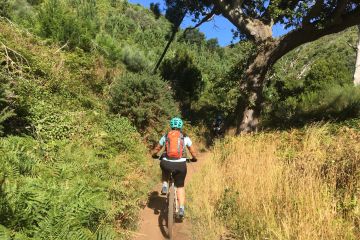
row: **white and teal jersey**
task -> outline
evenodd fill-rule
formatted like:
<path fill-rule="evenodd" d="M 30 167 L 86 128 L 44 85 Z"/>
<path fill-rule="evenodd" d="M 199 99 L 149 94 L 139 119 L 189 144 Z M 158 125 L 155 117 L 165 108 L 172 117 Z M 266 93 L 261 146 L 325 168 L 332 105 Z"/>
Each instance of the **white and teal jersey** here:
<path fill-rule="evenodd" d="M 193 144 L 192 143 L 191 139 L 187 136 L 185 136 L 184 139 L 184 151 L 186 147 L 189 147 Z M 186 157 L 180 158 L 182 159 L 174 160 L 169 160 L 165 157 L 163 157 L 162 160 L 176 162 L 182 162 L 186 161 Z M 160 140 L 159 143 L 161 146 L 165 146 L 166 139 L 166 135 L 163 135 Z"/>

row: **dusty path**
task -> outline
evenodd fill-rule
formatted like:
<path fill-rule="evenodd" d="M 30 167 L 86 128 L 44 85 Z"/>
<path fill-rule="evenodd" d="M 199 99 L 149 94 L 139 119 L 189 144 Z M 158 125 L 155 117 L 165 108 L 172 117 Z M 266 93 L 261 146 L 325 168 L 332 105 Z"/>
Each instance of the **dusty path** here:
<path fill-rule="evenodd" d="M 140 225 L 139 232 L 135 234 L 134 240 L 160 240 L 167 239 L 168 235 L 167 234 L 166 219 L 167 217 L 164 211 L 166 207 L 166 201 L 165 196 L 161 196 L 159 193 L 161 189 L 161 182 L 154 187 L 151 193 L 147 204 L 145 208 L 140 212 L 141 217 L 141 221 Z M 183 222 L 175 224 L 174 233 L 174 240 L 191 240 L 191 226 L 188 220 L 185 218 Z M 185 186 L 191 181 L 192 176 L 198 172 L 203 164 L 207 161 L 210 155 L 209 151 L 204 153 L 200 153 L 198 157 L 199 161 L 196 163 L 192 163 L 187 165 L 187 169 L 188 169 Z"/>

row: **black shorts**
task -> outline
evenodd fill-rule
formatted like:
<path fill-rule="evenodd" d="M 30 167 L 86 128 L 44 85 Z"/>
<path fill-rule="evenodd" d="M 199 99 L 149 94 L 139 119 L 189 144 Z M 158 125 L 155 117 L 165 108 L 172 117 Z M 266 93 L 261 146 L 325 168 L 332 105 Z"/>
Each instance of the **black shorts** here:
<path fill-rule="evenodd" d="M 184 187 L 185 178 L 187 173 L 187 170 L 186 161 L 182 162 L 172 162 L 163 160 L 160 162 L 160 166 L 162 170 L 162 177 L 163 181 L 169 180 L 170 172 L 173 172 L 174 182 L 176 187 Z"/>

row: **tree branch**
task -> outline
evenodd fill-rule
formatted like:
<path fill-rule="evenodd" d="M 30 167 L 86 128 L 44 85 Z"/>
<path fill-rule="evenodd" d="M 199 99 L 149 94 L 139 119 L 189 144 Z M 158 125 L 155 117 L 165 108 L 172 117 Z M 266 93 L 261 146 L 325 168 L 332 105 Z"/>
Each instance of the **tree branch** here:
<path fill-rule="evenodd" d="M 312 19 L 317 16 L 318 16 L 321 11 L 323 7 L 323 1 L 316 1 L 312 8 L 309 10 L 308 14 L 304 17 L 303 24 L 303 25 L 307 25 L 311 24 L 311 19 Z"/>
<path fill-rule="evenodd" d="M 334 16 L 334 20 L 337 22 L 343 13 L 345 9 L 346 11 L 346 7 L 349 2 L 349 0 L 338 0 L 339 3 L 338 4 L 336 8 L 335 7 Z"/>
<path fill-rule="evenodd" d="M 261 20 L 247 16 L 243 13 L 243 9 L 241 8 L 242 0 L 232 1 L 231 2 L 224 0 L 214 0 L 213 3 L 216 9 L 220 11 L 225 18 L 226 18 L 244 34 L 250 39 L 256 42 L 262 42 L 269 38 L 272 38 L 272 33 L 271 24 L 265 24 Z"/>
<path fill-rule="evenodd" d="M 215 7 L 210 13 L 206 14 L 206 16 L 199 22 L 195 25 L 196 26 L 186 28 L 183 33 L 185 35 L 189 30 L 193 30 L 197 28 L 203 24 L 204 23 L 210 21 L 213 16 L 214 16 L 216 12 Z"/>
<path fill-rule="evenodd" d="M 279 39 L 279 45 L 272 55 L 273 62 L 277 60 L 282 56 L 295 48 L 305 43 L 314 41 L 326 35 L 340 32 L 351 26 L 360 25 L 360 7 L 352 12 L 347 14 L 336 20 L 332 21 L 322 29 L 318 29 L 316 25 L 312 24 L 290 32 Z"/>

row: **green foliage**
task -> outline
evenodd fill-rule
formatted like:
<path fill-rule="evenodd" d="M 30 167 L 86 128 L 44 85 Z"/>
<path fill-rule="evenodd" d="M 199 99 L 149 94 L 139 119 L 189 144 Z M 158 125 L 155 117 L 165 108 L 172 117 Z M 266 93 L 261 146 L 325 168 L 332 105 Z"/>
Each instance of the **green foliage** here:
<path fill-rule="evenodd" d="M 48 47 L 36 37 L 24 32 L 16 26 L 1 22 L 0 40 L 8 47 L 8 59 L 3 46 L 0 50 L 0 57 L 2 64 L 0 71 L 0 111 L 12 112 L 17 114 L 0 123 L 7 135 L 0 138 L 0 239 L 129 239 L 129 230 L 135 230 L 140 203 L 145 199 L 151 170 L 146 157 L 147 151 L 138 132 L 127 118 L 120 118 L 110 114 L 105 101 L 105 96 L 93 91 L 93 87 L 100 77 L 113 74 L 114 68 L 101 58 L 87 53 L 80 49 L 71 52 L 63 51 L 56 53 L 58 46 Z M 18 127 L 19 119 L 27 122 L 22 129 Z"/>
<path fill-rule="evenodd" d="M 100 51 L 103 51 L 105 54 L 109 59 L 110 60 L 114 62 L 122 59 L 122 49 L 119 45 L 115 38 L 114 38 L 109 35 L 104 33 L 105 34 L 101 34 L 97 35 L 96 40 L 97 44 L 101 47 Z"/>
<path fill-rule="evenodd" d="M 154 14 L 156 19 L 157 19 L 161 16 L 160 3 L 150 3 L 150 9 L 153 13 Z"/>
<path fill-rule="evenodd" d="M 145 192 L 146 186 L 142 177 L 127 183 L 126 177 L 136 174 L 143 174 L 147 169 L 144 156 L 145 150 L 136 131 L 126 119 L 119 119 L 113 118 L 106 121 L 104 128 L 96 130 L 105 133 L 98 139 L 92 139 L 94 144 L 101 139 L 102 144 L 97 144 L 92 148 L 82 141 L 53 141 L 46 143 L 29 138 L 19 137 L 10 137 L 0 140 L 0 180 L 1 185 L 0 198 L 1 203 L 0 213 L 2 217 L 0 223 L 5 227 L 35 239 L 46 239 L 50 238 L 61 239 L 90 239 L 96 238 L 113 239 L 117 235 L 112 228 L 113 222 L 118 218 L 122 220 L 117 222 L 124 228 L 133 228 L 138 208 L 138 202 Z M 119 152 L 130 153 L 118 157 Z M 103 154 L 105 150 L 108 154 Z"/>
<path fill-rule="evenodd" d="M 85 50 L 90 50 L 91 46 L 91 40 L 94 39 L 99 28 L 96 13 L 96 2 L 92 0 L 90 1 L 71 1 L 49 0 L 45 0 L 41 5 L 38 16 L 39 32 L 42 36 L 51 38 L 64 44 L 69 44 L 69 46 L 73 48 L 77 46 L 82 48 Z"/>
<path fill-rule="evenodd" d="M 0 2 L 0 16 L 6 17 L 9 18 L 10 16 L 9 17 L 10 9 L 10 1 L 8 0 L 4 0 Z"/>
<path fill-rule="evenodd" d="M 161 67 L 161 73 L 165 80 L 169 80 L 172 86 L 175 91 L 175 96 L 178 101 L 182 104 L 183 108 L 188 108 L 191 106 L 191 102 L 198 99 L 204 86 L 204 83 L 202 77 L 201 72 L 198 67 L 194 63 L 192 57 L 185 51 L 178 51 L 174 57 L 175 58 L 165 60 Z"/>
<path fill-rule="evenodd" d="M 300 112 L 298 112 L 300 120 L 314 121 L 321 120 L 343 120 L 353 118 L 360 117 L 360 88 L 356 88 L 352 86 L 340 87 L 342 86 L 335 86 L 316 92 L 309 92 L 305 93 L 301 96 L 301 100 L 298 107 Z"/>
<path fill-rule="evenodd" d="M 211 125 L 215 116 L 220 114 L 226 117 L 230 124 L 235 119 L 237 112 L 236 106 L 244 97 L 246 93 L 239 88 L 239 85 L 242 81 L 242 76 L 249 58 L 252 56 L 253 50 L 253 44 L 247 41 L 243 41 L 230 48 L 224 48 L 225 53 L 228 58 L 228 62 L 223 62 L 221 57 L 215 62 L 208 66 L 208 68 L 214 71 L 220 66 L 219 72 L 216 75 L 212 76 L 205 89 L 196 107 L 199 114 L 209 121 L 206 124 Z"/>
<path fill-rule="evenodd" d="M 1 74 L 0 77 L 0 137 L 3 133 L 3 124 L 8 118 L 12 117 L 14 113 L 13 110 L 9 109 L 7 97 L 6 90 L 7 92 L 9 87 L 6 80 L 7 80 L 3 74 Z"/>
<path fill-rule="evenodd" d="M 271 235 L 267 233 L 266 229 L 266 225 L 261 219 L 257 219 L 252 213 L 246 211 L 246 208 L 242 208 L 242 207 L 239 203 L 239 196 L 241 193 L 232 189 L 227 189 L 223 192 L 223 196 L 219 200 L 215 206 L 215 216 L 223 222 L 226 228 L 230 230 L 227 236 L 235 238 L 238 236 L 243 236 L 247 238 L 252 238 L 255 236 L 262 236 L 259 238 L 271 238 Z"/>
<path fill-rule="evenodd" d="M 122 59 L 123 61 L 126 65 L 129 70 L 133 72 L 140 72 L 147 69 L 149 65 L 149 63 L 143 52 L 138 50 L 134 48 L 126 47 L 128 48 L 124 48 L 122 52 Z"/>
<path fill-rule="evenodd" d="M 201 32 L 197 29 L 195 29 L 193 30 L 187 31 L 186 33 L 181 36 L 180 41 L 183 41 L 187 43 L 196 45 L 199 47 L 206 45 L 205 34 Z"/>
<path fill-rule="evenodd" d="M 115 83 L 111 90 L 110 108 L 113 113 L 129 118 L 140 132 L 149 134 L 148 140 L 156 140 L 156 134 L 160 133 L 170 118 L 177 115 L 177 110 L 169 85 L 158 76 L 145 73 L 139 74 L 134 74 L 128 73 L 116 79 Z"/>
<path fill-rule="evenodd" d="M 14 84 L 17 78 L 12 72 L 7 71 L 6 66 L 0 69 L 0 137 L 5 133 L 10 134 L 8 133 L 18 134 L 18 131 L 23 131 L 27 126 L 26 116 L 28 115 L 28 104 L 25 102 L 23 97 L 18 95 L 19 86 Z M 1 51 L 0 53 L 0 60 L 1 58 Z"/>
<path fill-rule="evenodd" d="M 346 62 L 341 59 L 337 56 L 332 56 L 325 59 L 321 59 L 314 63 L 306 76 L 304 80 L 304 92 L 311 91 L 321 90 L 326 88 L 332 85 L 337 84 L 341 86 L 351 84 L 353 75 L 352 72 L 352 68 L 350 69 L 346 66 Z"/>
<path fill-rule="evenodd" d="M 356 106 L 359 100 L 359 90 L 353 87 L 353 75 L 355 60 L 355 54 L 354 50 L 350 48 L 346 42 L 355 43 L 357 40 L 355 29 L 350 29 L 342 33 L 329 36 L 297 49 L 290 53 L 282 59 L 275 65 L 273 74 L 265 93 L 267 100 L 267 107 L 265 112 L 267 124 L 283 127 L 295 124 L 295 125 L 304 124 L 312 121 L 325 120 L 343 120 L 359 116 L 359 112 Z"/>

